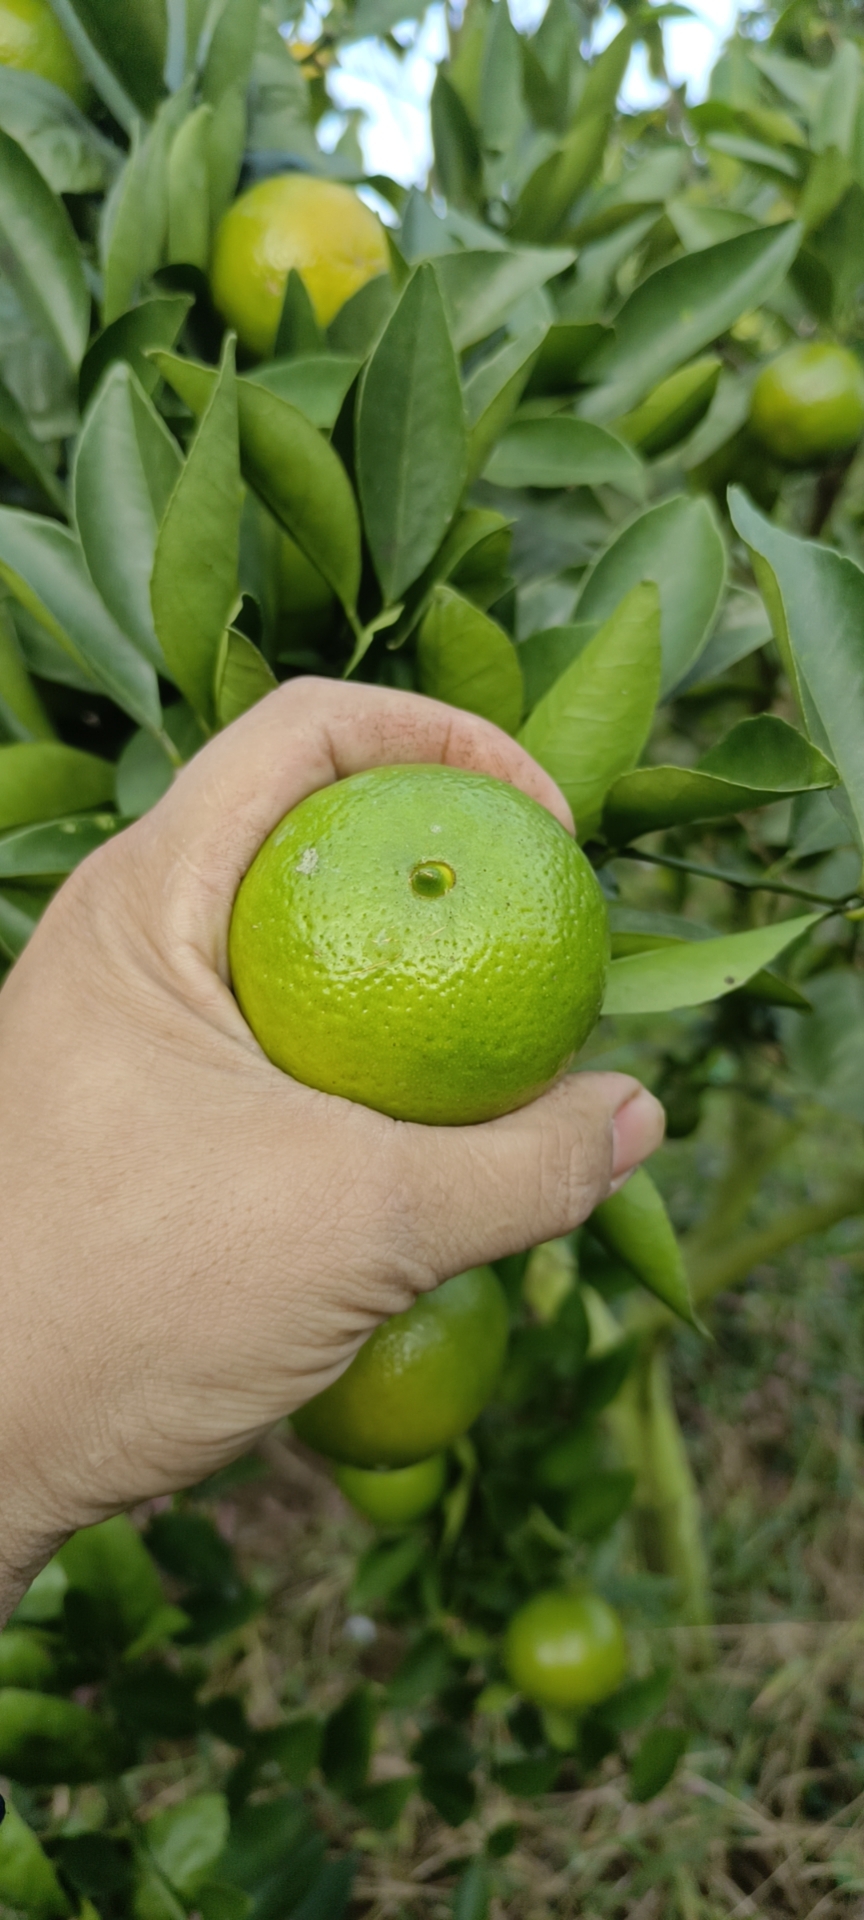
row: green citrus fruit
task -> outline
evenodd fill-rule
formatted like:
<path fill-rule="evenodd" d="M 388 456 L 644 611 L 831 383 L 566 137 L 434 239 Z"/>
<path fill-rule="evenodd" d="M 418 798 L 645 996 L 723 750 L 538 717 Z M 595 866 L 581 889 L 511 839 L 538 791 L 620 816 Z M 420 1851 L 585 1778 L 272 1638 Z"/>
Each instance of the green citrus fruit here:
<path fill-rule="evenodd" d="M 363 1515 L 381 1527 L 403 1527 L 422 1517 L 439 1501 L 446 1482 L 446 1456 L 440 1452 L 427 1459 L 405 1467 L 393 1469 L 368 1469 L 345 1465 L 337 1466 L 335 1477 L 340 1490 Z"/>
<path fill-rule="evenodd" d="M 309 1086 L 344 1096 L 404 1120 L 453 1125 L 485 1120 L 527 1103 L 552 1083 L 571 1060 L 595 1024 L 603 999 L 608 949 L 607 914 L 599 884 L 584 854 L 553 816 L 519 790 L 484 775 L 438 766 L 390 766 L 354 776 L 312 794 L 283 819 L 261 849 L 239 888 L 229 935 L 233 985 L 243 1013 L 265 1052 L 281 1068 Z"/>
<path fill-rule="evenodd" d="M 468 1429 L 488 1401 L 503 1363 L 509 1328 L 508 1306 L 499 1282 L 488 1266 L 468 1270 L 420 1297 L 408 1311 L 392 1317 L 374 1331 L 341 1377 L 291 1417 L 302 1441 L 341 1463 L 365 1468 L 412 1466 L 444 1448 Z"/>
<path fill-rule="evenodd" d="M 89 91 L 83 71 L 47 0 L 0 0 L 0 64 L 35 74 L 67 92 L 78 105 L 85 105 Z"/>
<path fill-rule="evenodd" d="M 294 268 L 302 278 L 320 325 L 326 327 L 344 302 L 371 278 L 390 271 L 386 235 L 379 221 L 353 191 L 340 183 L 296 171 L 262 180 L 239 197 L 224 216 L 215 235 L 210 281 L 215 305 L 249 351 L 264 357 L 273 352 L 289 271 Z"/>
<path fill-rule="evenodd" d="M 780 460 L 794 464 L 814 464 L 851 450 L 864 432 L 864 369 L 856 356 L 846 349 L 826 343 L 799 343 L 785 350 L 760 373 L 752 391 L 750 424 L 765 447 Z"/>
<path fill-rule="evenodd" d="M 542 1707 L 567 1710 L 581 1709 L 600 1701 L 620 1686 L 627 1668 L 627 1648 L 622 1626 L 617 1613 L 596 1593 L 553 1589 L 537 1594 L 513 1616 L 507 1629 L 504 1650 L 506 1670 L 519 1692 Z"/>

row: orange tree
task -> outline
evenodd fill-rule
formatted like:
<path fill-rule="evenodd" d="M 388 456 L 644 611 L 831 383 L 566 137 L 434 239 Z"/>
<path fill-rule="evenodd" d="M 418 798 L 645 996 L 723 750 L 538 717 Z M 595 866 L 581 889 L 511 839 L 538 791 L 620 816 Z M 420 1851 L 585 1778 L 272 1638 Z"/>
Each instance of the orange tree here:
<path fill-rule="evenodd" d="M 360 1685 L 323 1720 L 310 1710 L 261 1732 L 236 1697 L 207 1687 L 207 1653 L 261 1607 L 205 1509 L 224 1481 L 181 1497 L 141 1535 L 122 1517 L 68 1542 L 0 1637 L 0 1774 L 13 1784 L 0 1842 L 0 1904 L 30 1914 L 265 1915 L 338 1916 L 351 1898 L 351 1836 L 394 1824 L 416 1790 L 454 1825 L 468 1817 L 485 1776 L 521 1795 L 579 1777 L 620 1746 L 636 1797 L 648 1798 L 670 1777 L 687 1731 L 662 1721 L 663 1673 L 621 1679 L 618 1656 L 573 1692 L 592 1619 L 617 1646 L 611 1602 L 636 1618 L 662 1591 L 691 1623 L 711 1617 L 697 1498 L 670 1394 L 666 1352 L 675 1328 L 788 1244 L 864 1208 L 864 1177 L 830 1183 L 808 1204 L 750 1224 L 763 1173 L 823 1107 L 863 1121 L 864 989 L 857 957 L 864 825 L 864 571 L 860 391 L 864 106 L 856 8 L 797 0 L 723 52 L 705 104 L 621 113 L 615 99 L 638 41 L 662 78 L 661 6 L 625 5 L 625 25 L 598 59 L 584 53 L 595 8 L 552 0 L 535 34 L 519 35 L 502 0 L 471 0 L 432 93 L 433 192 L 366 179 L 387 214 L 386 263 L 331 313 L 298 252 L 286 266 L 272 356 L 239 355 L 209 292 L 213 238 L 235 195 L 276 174 L 364 184 L 354 125 L 329 156 L 316 145 L 327 67 L 348 40 L 389 33 L 406 0 L 336 4 L 297 59 L 278 30 L 292 10 L 271 0 L 51 0 L 88 82 L 87 114 L 41 75 L 0 67 L 0 949 L 11 966 L 55 887 L 86 854 L 156 802 L 185 758 L 282 679 L 305 669 L 421 688 L 515 732 L 565 789 L 608 901 L 613 953 L 602 1023 L 583 1057 L 635 1062 L 665 1099 L 676 1139 L 725 1110 L 729 1149 L 703 1214 L 678 1242 L 654 1180 L 641 1173 L 578 1236 L 498 1263 L 511 1317 L 510 1351 L 488 1409 L 425 1480 L 433 1509 L 372 1539 L 356 1570 L 350 1605 L 397 1623 L 405 1657 L 386 1690 Z M 199 1754 L 198 1792 L 142 1822 L 143 1781 L 168 1740 Z M 369 1777 L 377 1715 L 411 1725 L 410 1768 L 397 1780 Z M 482 1916 L 509 1840 L 503 1828 L 461 1882 L 455 1912 Z M 514 1662 L 507 1622 L 536 1618 L 554 1634 Z M 65 1818 L 52 1789 L 94 1783 L 85 1814 Z M 587 1589 L 585 1604 L 532 1600 Z"/>

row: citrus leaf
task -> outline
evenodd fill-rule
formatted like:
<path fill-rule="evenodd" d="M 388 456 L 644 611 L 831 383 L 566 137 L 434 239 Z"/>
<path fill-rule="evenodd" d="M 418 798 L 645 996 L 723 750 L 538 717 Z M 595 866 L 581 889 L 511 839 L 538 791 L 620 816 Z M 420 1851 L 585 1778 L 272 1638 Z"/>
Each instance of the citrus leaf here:
<path fill-rule="evenodd" d="M 159 527 L 183 465 L 179 448 L 126 361 L 118 360 L 109 367 L 86 417 L 77 446 L 73 471 L 74 513 L 88 569 L 104 601 L 123 629 L 159 671 L 166 667 L 154 625 L 149 591 Z"/>
<path fill-rule="evenodd" d="M 222 637 L 214 678 L 214 706 L 218 725 L 223 728 L 248 710 L 277 686 L 276 678 L 260 650 L 245 635 L 229 627 Z"/>
<path fill-rule="evenodd" d="M 106 327 L 129 308 L 147 280 L 161 264 L 168 226 L 168 160 L 173 138 L 187 113 L 188 96 L 178 92 L 162 104 L 151 127 L 142 135 L 139 122 L 135 121 L 129 156 L 103 206 L 100 245 L 103 276 L 102 318 Z"/>
<path fill-rule="evenodd" d="M 267 362 L 243 377 L 250 382 L 259 385 L 288 402 L 303 414 L 317 428 L 329 431 L 335 423 L 344 400 L 363 363 L 358 357 L 323 352 Z"/>
<path fill-rule="evenodd" d="M 50 462 L 46 448 L 31 430 L 25 413 L 5 383 L 0 379 L 0 466 L 4 466 L 19 479 L 43 494 L 48 503 L 65 516 L 67 504 L 64 487 L 57 477 Z"/>
<path fill-rule="evenodd" d="M 653 766 L 625 774 L 608 793 L 603 814 L 603 830 L 615 845 L 657 829 L 719 818 L 768 805 L 783 795 L 821 790 L 837 785 L 838 775 L 831 762 L 796 730 L 774 715 L 762 715 L 742 721 L 693 769 L 670 766 Z"/>
<path fill-rule="evenodd" d="M 583 363 L 603 339 L 611 335 L 611 329 L 601 322 L 587 321 L 555 321 L 549 326 L 527 389 L 529 395 L 558 395 L 572 391 L 578 384 Z"/>
<path fill-rule="evenodd" d="M 103 191 L 117 171 L 121 158 L 118 148 L 102 136 L 63 89 L 35 73 L 4 66 L 0 68 L 0 128 L 18 142 L 55 194 Z"/>
<path fill-rule="evenodd" d="M 608 1015 L 643 1014 L 705 1004 L 745 985 L 747 981 L 818 923 L 822 915 L 815 913 L 767 927 L 715 939 L 677 945 L 614 960 L 610 966 L 603 1012 Z"/>
<path fill-rule="evenodd" d="M 167 160 L 166 178 L 167 196 L 167 261 L 189 264 L 205 272 L 209 261 L 211 234 L 209 156 L 214 108 L 209 103 L 202 103 L 188 115 L 174 135 Z"/>
<path fill-rule="evenodd" d="M 128 361 L 145 393 L 152 394 L 159 380 L 158 368 L 146 355 L 148 348 L 172 347 L 194 300 L 187 294 L 163 294 L 153 296 L 125 312 L 94 339 L 83 360 L 79 376 L 79 406 L 84 410 L 107 367 L 115 361 Z"/>
<path fill-rule="evenodd" d="M 113 799 L 113 765 L 108 762 L 57 741 L 42 740 L 0 746 L 0 831 L 37 821 L 49 820 L 59 814 L 98 807 Z"/>
<path fill-rule="evenodd" d="M 599 169 L 610 128 L 611 116 L 609 110 L 601 109 L 593 113 L 580 112 L 578 120 L 561 145 L 541 163 L 528 179 L 520 194 L 510 232 L 512 238 L 541 244 L 554 241 L 559 235 L 578 196 L 590 182 Z"/>
<path fill-rule="evenodd" d="M 84 1707 L 59 1697 L 16 1688 L 0 1689 L 0 1770 L 25 1785 L 50 1785 L 60 1782 L 74 1783 L 102 1778 L 112 1771 L 112 1745 L 107 1725 Z"/>
<path fill-rule="evenodd" d="M 39 170 L 16 141 L 0 129 L 0 240 L 3 256 L 3 269 L 37 332 L 52 342 L 71 379 L 77 372 L 87 344 L 91 304 L 76 236 L 62 202 L 52 193 Z"/>
<path fill-rule="evenodd" d="M 656 458 L 674 446 L 695 428 L 706 412 L 715 393 L 721 371 L 721 362 L 714 354 L 695 361 L 671 375 L 649 394 L 639 407 L 615 423 L 617 434 L 641 452 L 645 458 Z"/>
<path fill-rule="evenodd" d="M 798 692 L 806 726 L 818 744 L 831 754 L 851 804 L 860 836 L 864 837 L 864 760 L 860 749 L 864 724 L 864 662 L 861 651 L 861 634 L 864 627 L 864 572 L 852 560 L 823 545 L 801 540 L 774 526 L 757 511 L 740 488 L 730 489 L 729 504 L 734 526 L 753 554 L 758 580 L 778 642 Z"/>
<path fill-rule="evenodd" d="M 223 1794 L 213 1792 L 193 1795 L 180 1805 L 162 1810 L 147 1821 L 143 1829 L 144 1840 L 151 1859 L 170 1884 L 182 1897 L 191 1899 L 224 1850 L 228 1838 L 229 1824 L 228 1804 Z"/>
<path fill-rule="evenodd" d="M 54 729 L 27 671 L 8 607 L 0 603 L 0 722 L 6 735 L 13 740 L 50 740 L 54 738 Z"/>
<path fill-rule="evenodd" d="M 647 509 L 615 538 L 588 573 L 577 606 L 577 620 L 605 621 L 627 590 L 642 580 L 653 580 L 659 589 L 661 610 L 662 660 L 660 695 L 664 696 L 680 679 L 700 653 L 716 617 L 726 578 L 726 550 L 707 499 L 677 496 Z"/>
<path fill-rule="evenodd" d="M 513 734 L 519 726 L 524 700 L 522 677 L 517 652 L 505 631 L 471 602 L 447 586 L 438 586 L 419 631 L 417 657 L 421 691 L 429 696 L 480 715 Z"/>
<path fill-rule="evenodd" d="M 647 1171 L 639 1167 L 621 1188 L 598 1207 L 590 1217 L 590 1229 L 612 1255 L 624 1261 L 642 1284 L 684 1321 L 694 1326 L 698 1325 L 682 1254 L 662 1197 Z"/>
<path fill-rule="evenodd" d="M 512 310 L 525 295 L 540 288 L 571 264 L 574 257 L 571 250 L 562 248 L 523 249 L 505 251 L 460 251 L 438 257 L 432 264 L 441 291 L 448 322 L 456 348 L 461 351 L 483 340 L 505 321 Z"/>
<path fill-rule="evenodd" d="M 579 405 L 585 419 L 604 421 L 628 412 L 656 384 L 723 334 L 744 313 L 758 306 L 775 291 L 796 258 L 803 232 L 796 222 L 779 226 L 762 227 L 674 261 L 650 275 L 636 288 L 615 318 L 615 338 L 597 349 L 583 368 L 584 376 L 598 383 Z"/>
<path fill-rule="evenodd" d="M 123 824 L 115 815 L 102 814 L 90 817 L 84 815 L 26 827 L 0 837 L 0 881 L 58 881 L 74 870 L 81 861 L 112 838 Z"/>
<path fill-rule="evenodd" d="M 507 428 L 486 465 L 484 479 L 505 487 L 564 488 L 574 486 L 612 485 L 638 500 L 645 495 L 645 470 L 637 454 L 611 433 L 591 423 L 561 414 L 546 418 L 517 420 Z"/>
<path fill-rule="evenodd" d="M 23 1911 L 39 1920 L 60 1920 L 71 1912 L 71 1903 L 61 1887 L 54 1870 L 37 1837 L 11 1803 L 7 1803 L 4 1821 L 0 1830 L 0 1901 L 7 1907 Z"/>
<path fill-rule="evenodd" d="M 612 614 L 535 707 L 519 736 L 521 742 L 562 787 L 583 835 L 592 827 L 608 789 L 638 758 L 651 727 L 660 677 L 660 608 L 657 588 L 649 582 L 630 589 Z"/>
<path fill-rule="evenodd" d="M 163 74 L 167 49 L 166 7 L 148 0 L 125 0 L 121 14 L 112 0 L 51 0 L 51 5 L 99 94 L 121 125 L 129 130 L 136 111 L 150 116 L 164 92 Z"/>
<path fill-rule="evenodd" d="M 79 542 L 68 529 L 46 519 L 12 509 L 0 509 L 0 574 L 17 600 L 44 627 L 59 646 L 99 687 L 139 724 L 155 730 L 160 726 L 161 712 L 156 673 L 116 623 L 93 586 Z"/>
<path fill-rule="evenodd" d="M 241 502 L 237 404 L 233 336 L 228 336 L 217 379 L 167 507 L 157 538 L 151 588 L 154 623 L 169 673 L 206 726 L 214 719 L 213 680 L 220 643 L 236 602 Z"/>
<path fill-rule="evenodd" d="M 362 376 L 358 402 L 357 429 L 357 474 L 367 536 L 386 603 L 394 603 L 417 577 L 440 544 L 459 501 L 466 473 L 465 429 L 459 371 L 433 269 L 428 263 L 414 270 Z"/>
<path fill-rule="evenodd" d="M 69 1538 L 56 1557 L 71 1588 L 87 1594 L 99 1610 L 100 1624 L 113 1645 L 124 1647 L 137 1640 L 153 1616 L 160 1612 L 164 1604 L 164 1595 L 156 1567 L 137 1530 L 125 1515 L 118 1516 L 78 1531 Z"/>
<path fill-rule="evenodd" d="M 688 1735 L 685 1729 L 659 1726 L 646 1733 L 631 1764 L 630 1777 L 630 1798 L 640 1804 L 655 1797 L 670 1781 L 687 1747 Z"/>
<path fill-rule="evenodd" d="M 481 471 L 494 444 L 512 416 L 533 370 L 547 329 L 545 322 L 540 321 L 506 343 L 494 354 L 485 359 L 465 383 L 463 396 L 468 432 L 468 478 L 473 479 Z"/>

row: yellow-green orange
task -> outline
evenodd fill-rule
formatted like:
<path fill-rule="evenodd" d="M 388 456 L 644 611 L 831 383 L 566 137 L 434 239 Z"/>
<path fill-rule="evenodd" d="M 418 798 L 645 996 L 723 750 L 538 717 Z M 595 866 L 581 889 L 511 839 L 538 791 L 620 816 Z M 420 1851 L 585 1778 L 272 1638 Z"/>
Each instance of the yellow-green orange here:
<path fill-rule="evenodd" d="M 366 1468 L 411 1466 L 438 1452 L 467 1430 L 489 1399 L 502 1365 L 510 1322 L 504 1292 L 490 1267 L 470 1269 L 419 1298 L 410 1309 L 387 1320 L 371 1335 L 341 1378 L 292 1416 L 297 1434 L 307 1444 L 341 1463 Z"/>
<path fill-rule="evenodd" d="M 81 106 L 88 97 L 88 86 L 80 65 L 47 0 L 0 0 L 0 64 L 35 74 L 65 91 Z"/>
<path fill-rule="evenodd" d="M 627 1647 L 619 1615 L 597 1593 L 551 1589 L 535 1595 L 511 1618 L 505 1638 L 504 1657 L 508 1675 L 520 1693 L 542 1707 L 572 1711 L 591 1706 L 616 1690 L 626 1675 Z"/>
<path fill-rule="evenodd" d="M 261 849 L 239 888 L 230 929 L 230 961 L 234 988 L 244 1015 L 270 1060 L 307 1085 L 363 1103 L 397 1118 L 435 1124 L 472 1123 L 502 1114 L 535 1098 L 566 1068 L 594 1025 L 602 1005 L 608 952 L 607 916 L 599 884 L 581 849 L 551 814 L 519 790 L 484 775 L 442 766 L 377 768 L 315 792 L 282 820 Z"/>
<path fill-rule="evenodd" d="M 439 1452 L 430 1458 L 405 1467 L 393 1469 L 366 1469 L 343 1464 L 336 1467 L 335 1478 L 342 1493 L 363 1515 L 381 1527 L 402 1527 L 410 1524 L 430 1511 L 439 1501 L 446 1482 L 446 1456 Z"/>
<path fill-rule="evenodd" d="M 297 171 L 264 179 L 240 196 L 224 215 L 215 237 L 211 270 L 212 293 L 217 308 L 248 350 L 262 357 L 273 352 L 289 272 L 295 268 L 304 283 L 320 326 L 327 326 L 344 302 L 370 279 L 389 271 L 389 257 L 385 233 L 376 216 L 343 184 Z"/>
<path fill-rule="evenodd" d="M 792 464 L 818 463 L 852 450 L 864 431 L 864 369 L 853 352 L 830 343 L 799 343 L 785 350 L 760 373 L 752 391 L 750 423 L 765 448 L 779 459 Z"/>

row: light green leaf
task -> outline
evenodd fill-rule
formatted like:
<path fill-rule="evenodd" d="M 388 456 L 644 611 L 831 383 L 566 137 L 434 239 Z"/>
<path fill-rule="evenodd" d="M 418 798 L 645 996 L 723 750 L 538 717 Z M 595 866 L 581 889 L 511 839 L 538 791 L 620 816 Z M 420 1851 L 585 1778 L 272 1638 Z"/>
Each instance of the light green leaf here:
<path fill-rule="evenodd" d="M 520 741 L 560 785 L 570 804 L 583 838 L 595 825 L 605 794 L 616 779 L 636 762 L 650 730 L 660 681 L 660 600 L 654 584 L 642 583 L 625 595 L 610 617 L 538 703 L 520 733 Z"/>
<path fill-rule="evenodd" d="M 54 1920 L 71 1913 L 71 1904 L 61 1887 L 54 1870 L 37 1837 L 11 1803 L 7 1803 L 5 1819 L 0 1830 L 0 1902 L 7 1908 L 22 1911 L 38 1920 Z"/>
<path fill-rule="evenodd" d="M 87 1594 L 97 1614 L 102 1632 L 113 1647 L 125 1647 L 136 1641 L 152 1619 L 166 1603 L 156 1566 L 136 1529 L 125 1515 L 118 1515 L 96 1525 L 74 1532 L 56 1557 L 67 1578 L 69 1587 Z"/>
<path fill-rule="evenodd" d="M 3 65 L 0 69 L 0 127 L 21 146 L 55 194 L 98 192 L 105 189 L 115 174 L 122 158 L 116 145 L 105 139 L 64 90 L 36 74 Z"/>
<path fill-rule="evenodd" d="M 592 355 L 582 371 L 598 385 L 579 404 L 583 418 L 604 421 L 627 412 L 666 376 L 718 338 L 744 313 L 759 305 L 774 293 L 796 257 L 803 233 L 800 225 L 791 223 L 757 229 L 677 260 L 651 274 L 631 295 L 615 319 L 615 338 Z"/>
<path fill-rule="evenodd" d="M 101 814 L 93 816 L 80 816 L 21 828 L 0 837 L 0 881 L 59 882 L 85 858 L 112 838 L 123 824 L 115 815 Z"/>
<path fill-rule="evenodd" d="M 229 725 L 275 688 L 278 683 L 262 653 L 249 639 L 232 627 L 223 634 L 216 666 L 214 684 L 214 703 L 217 723 L 221 728 Z"/>
<path fill-rule="evenodd" d="M 613 1255 L 626 1263 L 644 1286 L 688 1324 L 699 1326 L 680 1247 L 664 1202 L 653 1181 L 644 1168 L 637 1168 L 621 1189 L 596 1208 L 589 1221 L 590 1230 Z"/>
<path fill-rule="evenodd" d="M 234 87 L 247 88 L 256 44 L 261 7 L 260 0 L 227 0 L 221 10 L 209 44 L 201 85 L 203 98 L 216 106 Z"/>
<path fill-rule="evenodd" d="M 539 321 L 485 359 L 466 381 L 463 396 L 468 432 L 468 477 L 473 480 L 482 469 L 488 455 L 516 408 L 534 367 L 547 330 L 545 322 Z"/>
<path fill-rule="evenodd" d="M 597 631 L 597 622 L 564 624 L 537 630 L 518 644 L 518 655 L 524 678 L 526 710 L 530 713 L 540 700 L 582 651 Z"/>
<path fill-rule="evenodd" d="M 864 837 L 864 655 L 860 639 L 864 630 L 864 573 L 854 562 L 826 546 L 798 539 L 774 526 L 756 510 L 740 488 L 730 490 L 729 505 L 734 526 L 754 555 L 754 566 L 776 637 L 796 683 L 808 732 L 835 762 L 851 804 L 860 834 Z"/>
<path fill-rule="evenodd" d="M 707 411 L 715 392 L 721 370 L 721 362 L 714 354 L 695 361 L 671 375 L 656 388 L 639 407 L 615 423 L 620 437 L 637 448 L 645 458 L 656 458 L 674 446 L 693 430 Z"/>
<path fill-rule="evenodd" d="M 672 691 L 677 699 L 692 687 L 712 681 L 771 639 L 771 626 L 761 599 L 752 591 L 735 588 L 728 596 L 717 625 L 709 640 L 683 678 Z"/>
<path fill-rule="evenodd" d="M 161 1873 L 181 1896 L 191 1899 L 224 1849 L 228 1838 L 229 1824 L 228 1806 L 224 1796 L 218 1792 L 190 1796 L 181 1805 L 156 1813 L 143 1827 L 143 1836 L 148 1852 Z"/>
<path fill-rule="evenodd" d="M 0 1635 L 0 1686 L 9 1685 L 37 1689 L 49 1689 L 55 1676 L 57 1664 L 49 1637 L 45 1633 L 22 1627 L 7 1628 Z M 4 910 L 7 904 L 7 895 L 0 895 L 0 936 L 5 942 L 6 928 Z M 3 1839 L 0 1835 L 0 1900 L 4 1900 L 3 1877 Z M 14 890 L 21 898 L 25 890 Z"/>
<path fill-rule="evenodd" d="M 0 575 L 14 596 L 87 677 L 88 686 L 94 681 L 137 723 L 157 730 L 162 717 L 155 671 L 117 625 L 94 588 L 78 541 L 68 529 L 41 517 L 9 509 L 0 509 Z"/>
<path fill-rule="evenodd" d="M 46 448 L 31 430 L 23 410 L 4 382 L 0 379 L 0 466 L 4 466 L 25 484 L 41 492 L 53 508 L 65 516 L 66 510 L 65 489 L 57 477 L 50 462 Z"/>
<path fill-rule="evenodd" d="M 677 496 L 645 511 L 619 534 L 589 571 L 578 602 L 577 619 L 604 621 L 630 587 L 643 579 L 653 580 L 660 591 L 663 657 L 661 698 L 677 683 L 700 652 L 717 615 L 726 577 L 726 551 L 711 507 L 704 497 Z"/>
<path fill-rule="evenodd" d="M 79 401 L 83 412 L 107 367 L 116 361 L 128 361 L 145 393 L 152 394 L 158 383 L 159 372 L 152 360 L 145 357 L 149 348 L 171 348 L 194 301 L 189 294 L 159 294 L 147 299 L 123 314 L 94 339 L 82 363 L 79 378 Z"/>
<path fill-rule="evenodd" d="M 591 113 L 580 112 L 578 120 L 560 146 L 544 160 L 529 178 L 520 195 L 510 231 L 512 239 L 537 243 L 549 243 L 559 237 L 577 198 L 591 182 L 601 163 L 610 127 L 611 116 L 607 109 Z"/>
<path fill-rule="evenodd" d="M 826 789 L 837 784 L 838 774 L 829 760 L 797 731 L 775 716 L 762 715 L 742 721 L 692 769 L 675 766 L 652 766 L 624 774 L 607 795 L 603 815 L 603 830 L 613 843 L 620 844 L 653 830 L 721 818 L 771 804 L 784 795 Z"/>
<path fill-rule="evenodd" d="M 74 514 L 91 577 L 118 623 L 159 671 L 165 664 L 155 629 L 150 599 L 150 585 L 159 528 L 183 464 L 179 448 L 126 361 L 118 360 L 110 366 L 86 417 L 78 443 L 73 472 Z"/>
<path fill-rule="evenodd" d="M 41 740 L 0 746 L 0 831 L 32 822 L 48 820 L 59 814 L 98 807 L 113 799 L 113 768 L 111 763 L 57 741 Z"/>
<path fill-rule="evenodd" d="M 209 259 L 211 238 L 209 153 L 214 108 L 203 102 L 184 121 L 174 136 L 167 162 L 167 262 L 193 265 L 206 272 Z"/>
<path fill-rule="evenodd" d="M 13 740 L 50 740 L 54 738 L 54 729 L 29 676 L 8 605 L 0 601 L 0 729 Z"/>
<path fill-rule="evenodd" d="M 37 331 L 51 341 L 67 367 L 70 379 L 76 374 L 86 347 L 90 322 L 91 302 L 76 236 L 62 202 L 54 196 L 37 167 L 12 137 L 0 130 L 0 239 L 4 271 Z"/>
<path fill-rule="evenodd" d="M 607 1015 L 646 1014 L 705 1004 L 739 988 L 824 917 L 817 913 L 763 928 L 710 940 L 672 946 L 614 960 L 610 966 L 603 1012 Z"/>
<path fill-rule="evenodd" d="M 455 346 L 461 351 L 483 340 L 504 322 L 525 295 L 541 287 L 571 264 L 574 257 L 570 249 L 539 248 L 507 251 L 465 251 L 437 257 L 432 266 L 440 287 L 445 310 Z"/>
<path fill-rule="evenodd" d="M 219 373 L 165 513 L 156 544 L 151 590 L 155 627 L 170 675 L 206 726 L 215 718 L 213 692 L 214 673 L 222 636 L 236 604 L 241 500 L 237 399 L 233 336 L 228 336 Z"/>
<path fill-rule="evenodd" d="M 100 245 L 103 273 L 103 322 L 106 326 L 123 314 L 132 304 L 146 281 L 162 263 L 168 223 L 168 158 L 175 133 L 186 116 L 189 93 L 185 91 L 171 96 L 160 108 L 150 129 L 142 136 L 139 124 L 135 123 L 129 157 L 103 207 Z"/>
<path fill-rule="evenodd" d="M 386 603 L 394 603 L 422 571 L 438 547 L 459 502 L 466 474 L 465 429 L 459 371 L 432 265 L 423 264 L 413 272 L 363 374 L 358 401 L 357 432 L 357 471 L 367 536 Z"/>
<path fill-rule="evenodd" d="M 513 734 L 519 726 L 524 702 L 522 679 L 517 652 L 505 631 L 477 607 L 447 586 L 436 587 L 431 604 L 419 631 L 417 657 L 421 690 L 427 695 L 482 716 Z"/>
<path fill-rule="evenodd" d="M 639 456 L 613 434 L 594 424 L 562 414 L 545 418 L 516 420 L 508 427 L 495 448 L 485 470 L 485 479 L 500 486 L 554 488 L 609 484 L 641 501 L 645 491 L 645 472 Z"/>
<path fill-rule="evenodd" d="M 84 1707 L 68 1699 L 18 1688 L 0 1689 L 0 1771 L 23 1784 L 37 1786 L 88 1781 L 101 1778 L 112 1771 L 112 1745 L 106 1724 Z"/>
<path fill-rule="evenodd" d="M 344 400 L 363 363 L 360 358 L 322 352 L 311 355 L 298 355 L 289 359 L 266 362 L 245 376 L 249 382 L 260 385 L 285 400 L 304 415 L 317 428 L 329 431 L 335 423 Z"/>

